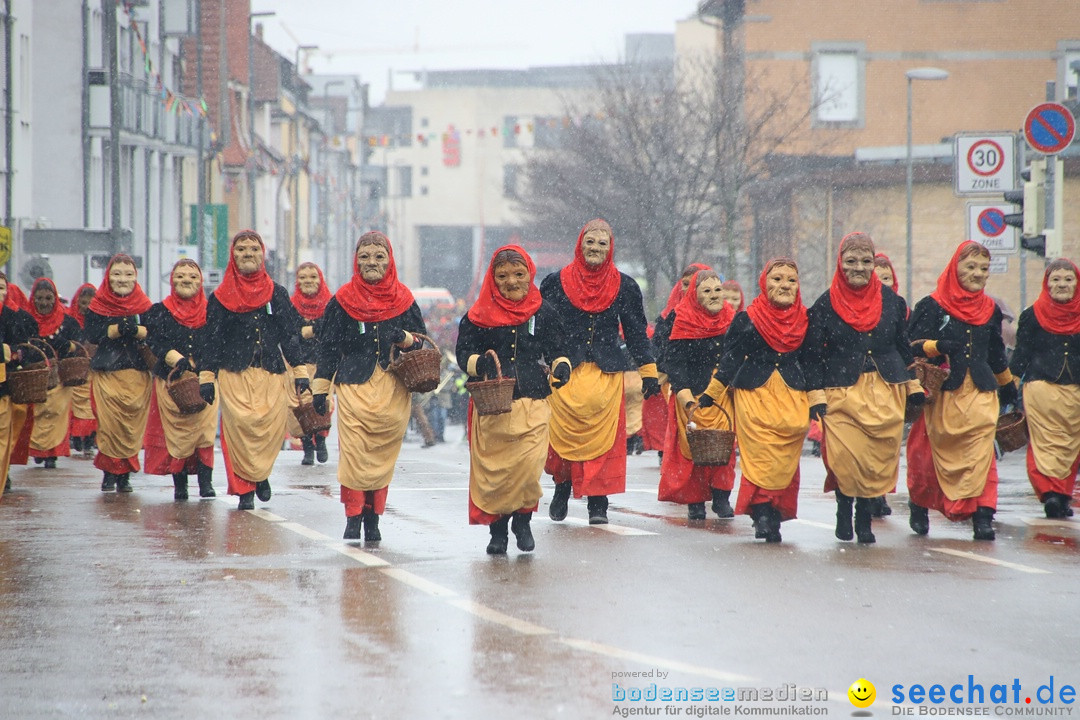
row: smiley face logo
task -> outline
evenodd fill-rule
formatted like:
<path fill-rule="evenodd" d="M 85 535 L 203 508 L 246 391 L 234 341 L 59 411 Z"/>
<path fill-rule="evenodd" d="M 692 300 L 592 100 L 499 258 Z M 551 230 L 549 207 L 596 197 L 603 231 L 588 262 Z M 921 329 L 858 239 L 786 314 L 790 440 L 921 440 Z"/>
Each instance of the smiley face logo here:
<path fill-rule="evenodd" d="M 864 678 L 860 678 L 851 685 L 848 690 L 848 697 L 853 706 L 860 708 L 867 708 L 872 704 L 876 698 L 876 689 L 874 685 Z"/>

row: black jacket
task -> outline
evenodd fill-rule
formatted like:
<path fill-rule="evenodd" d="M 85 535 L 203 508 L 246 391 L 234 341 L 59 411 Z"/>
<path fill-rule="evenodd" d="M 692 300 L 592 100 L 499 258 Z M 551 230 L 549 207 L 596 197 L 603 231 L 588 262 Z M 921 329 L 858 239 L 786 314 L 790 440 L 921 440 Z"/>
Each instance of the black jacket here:
<path fill-rule="evenodd" d="M 140 349 L 144 342 L 133 338 L 124 337 L 115 339 L 109 338 L 107 332 L 110 325 L 119 324 L 123 318 L 103 316 L 87 309 L 85 316 L 85 325 L 83 335 L 85 341 L 97 345 L 97 350 L 91 362 L 91 369 L 97 371 L 117 371 L 127 369 L 148 370 Z M 146 325 L 140 315 L 129 316 L 139 325 Z"/>
<path fill-rule="evenodd" d="M 170 350 L 175 350 L 194 363 L 196 372 L 202 369 L 200 359 L 205 339 L 207 326 L 193 329 L 180 324 L 163 303 L 156 303 L 143 317 L 148 330 L 147 343 L 158 359 L 152 373 L 163 379 L 167 378 L 171 368 L 166 362 L 166 356 Z"/>
<path fill-rule="evenodd" d="M 0 342 L 8 345 L 12 353 L 27 349 L 18 347 L 19 344 L 26 343 L 31 335 L 30 330 L 30 325 L 36 325 L 30 315 L 24 311 L 11 309 L 0 303 Z M 0 385 L 0 397 L 10 395 L 6 378 Z M 12 362 L 6 365 L 7 377 L 18 368 L 19 363 Z M 28 351 L 31 357 L 27 362 L 33 362 L 33 358 L 37 357 L 32 351 Z"/>
<path fill-rule="evenodd" d="M 57 330 L 51 335 L 47 337 L 40 337 L 40 329 L 35 321 L 32 334 L 48 343 L 55 353 L 57 359 L 62 359 L 79 353 L 71 347 L 73 342 L 80 341 L 81 329 L 77 321 L 69 316 L 65 316 Z"/>
<path fill-rule="evenodd" d="M 489 349 L 495 350 L 500 362 L 503 376 L 517 378 L 514 394 L 515 399 L 523 397 L 541 399 L 550 395 L 550 386 L 541 361 L 545 361 L 549 366 L 556 358 L 567 357 L 562 323 L 553 309 L 545 301 L 531 320 L 516 326 L 485 328 L 477 326 L 465 315 L 460 321 L 455 355 L 459 366 L 467 375 L 469 359 L 474 355 L 480 355 Z"/>
<path fill-rule="evenodd" d="M 811 384 L 820 387 L 852 387 L 862 373 L 876 370 L 886 382 L 897 384 L 913 379 L 914 373 L 907 369 L 915 359 L 907 333 L 907 304 L 887 286 L 882 291 L 882 312 L 878 325 L 866 332 L 858 332 L 838 316 L 832 305 L 828 291 L 822 294 L 809 311 L 809 325 L 805 344 L 807 361 L 806 370 L 811 379 Z"/>
<path fill-rule="evenodd" d="M 545 277 L 540 286 L 542 296 L 559 316 L 566 334 L 566 347 L 570 361 L 575 366 L 585 362 L 595 362 L 603 372 L 623 372 L 625 364 L 620 348 L 620 324 L 628 349 L 638 367 L 655 362 L 648 336 L 641 291 L 636 281 L 622 273 L 619 292 L 609 308 L 599 313 L 588 313 L 573 306 L 563 289 L 559 272 L 554 272 Z"/>
<path fill-rule="evenodd" d="M 1033 308 L 1029 307 L 1021 313 L 1018 323 L 1016 343 L 1010 362 L 1011 372 L 1025 381 L 1042 380 L 1057 384 L 1080 384 L 1080 334 L 1066 335 L 1054 334 L 1041 327 L 1035 315 Z"/>
<path fill-rule="evenodd" d="M 208 301 L 206 333 L 200 370 L 241 372 L 250 367 L 262 368 L 273 374 L 284 374 L 286 360 L 293 366 L 303 364 L 299 343 L 302 319 L 295 309 L 285 288 L 275 283 L 270 304 L 245 313 L 235 313 L 227 310 L 213 294 Z"/>
<path fill-rule="evenodd" d="M 363 323 L 353 319 L 341 306 L 336 299 L 330 299 L 323 316 L 323 325 L 317 341 L 316 378 L 333 379 L 336 384 L 362 384 L 369 380 L 374 371 L 376 362 L 385 370 L 389 365 L 393 343 L 387 338 L 382 338 L 392 329 L 399 328 L 414 334 L 426 334 L 426 328 L 419 308 L 415 302 L 403 314 L 381 322 Z M 411 348 L 398 352 L 406 352 L 417 349 L 422 345 L 418 340 Z"/>
<path fill-rule="evenodd" d="M 666 362 L 668 376 L 672 392 L 676 393 L 687 387 L 695 396 L 701 394 L 709 384 L 715 370 L 719 368 L 724 353 L 726 333 L 702 339 L 685 339 L 671 340 L 667 343 Z M 669 317 L 675 317 L 673 312 Z"/>
<path fill-rule="evenodd" d="M 750 390 L 763 386 L 774 370 L 778 370 L 786 384 L 793 390 L 804 391 L 821 389 L 811 383 L 804 369 L 808 353 L 805 339 L 801 346 L 789 352 L 781 353 L 772 349 L 753 325 L 746 311 L 737 314 L 726 334 L 724 354 L 716 374 L 717 379 L 729 387 Z"/>
<path fill-rule="evenodd" d="M 962 384 L 966 373 L 970 371 L 973 382 L 981 391 L 994 391 L 1000 386 L 994 375 L 1005 371 L 1008 367 L 1004 344 L 1001 333 L 1002 317 L 1000 309 L 995 305 L 990 319 L 982 325 L 970 325 L 948 315 L 945 311 L 931 296 L 926 296 L 915 305 L 909 324 L 909 336 L 915 344 L 915 355 L 925 356 L 920 340 L 950 340 L 961 344 L 963 351 L 949 357 L 950 374 L 941 387 L 943 391 L 955 390 Z M 931 361 L 941 365 L 945 360 L 944 355 Z"/>
<path fill-rule="evenodd" d="M 669 373 L 667 351 L 675 315 L 674 310 L 666 317 L 658 316 L 654 324 L 654 330 L 652 340 L 652 345 L 653 353 L 659 372 Z"/>

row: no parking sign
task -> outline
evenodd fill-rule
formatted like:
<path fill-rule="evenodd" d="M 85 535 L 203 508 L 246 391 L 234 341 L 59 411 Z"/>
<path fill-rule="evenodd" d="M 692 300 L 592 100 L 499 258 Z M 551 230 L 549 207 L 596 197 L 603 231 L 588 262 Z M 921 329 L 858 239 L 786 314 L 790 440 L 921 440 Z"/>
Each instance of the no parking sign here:
<path fill-rule="evenodd" d="M 989 249 L 996 255 L 1010 255 L 1019 253 L 1019 246 L 1016 228 L 1005 224 L 1004 215 L 1015 211 L 1009 204 L 987 204 L 969 203 L 967 215 L 968 219 L 968 237 L 980 243 Z"/>

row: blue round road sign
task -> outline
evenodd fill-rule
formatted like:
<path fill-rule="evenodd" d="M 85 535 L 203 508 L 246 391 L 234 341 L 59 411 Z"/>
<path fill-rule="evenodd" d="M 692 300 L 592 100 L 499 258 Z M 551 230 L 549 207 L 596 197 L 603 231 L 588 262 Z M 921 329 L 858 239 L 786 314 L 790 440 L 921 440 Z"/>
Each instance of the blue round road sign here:
<path fill-rule="evenodd" d="M 1004 232 L 1006 226 L 1003 212 L 996 208 L 987 208 L 980 213 L 977 219 L 977 223 L 980 231 L 987 237 L 996 237 L 1000 235 Z"/>
<path fill-rule="evenodd" d="M 1034 150 L 1047 155 L 1059 153 L 1071 144 L 1075 133 L 1075 121 L 1070 110 L 1059 103 L 1043 103 L 1033 108 L 1028 114 L 1024 126 L 1025 139 Z"/>

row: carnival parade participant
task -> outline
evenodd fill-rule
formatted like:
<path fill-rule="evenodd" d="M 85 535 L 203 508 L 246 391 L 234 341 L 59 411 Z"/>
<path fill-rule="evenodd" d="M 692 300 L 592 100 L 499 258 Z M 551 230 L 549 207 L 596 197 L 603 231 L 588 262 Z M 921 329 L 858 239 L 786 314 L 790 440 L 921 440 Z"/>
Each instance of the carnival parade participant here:
<path fill-rule="evenodd" d="M 300 345 L 309 378 L 314 377 L 317 348 L 317 338 L 321 330 L 323 313 L 332 295 L 327 285 L 322 271 L 315 263 L 306 262 L 297 267 L 295 288 L 290 300 L 303 320 Z M 325 442 L 328 430 L 318 431 L 309 436 L 304 434 L 294 415 L 290 413 L 287 419 L 287 431 L 290 436 L 300 438 L 303 450 L 302 465 L 313 465 L 316 459 L 321 463 L 327 462 L 328 454 Z M 302 400 L 295 392 L 289 396 L 289 408 L 296 408 Z"/>
<path fill-rule="evenodd" d="M 346 517 L 345 539 L 361 539 L 371 542 L 380 542 L 379 517 L 384 513 L 389 486 L 411 413 L 411 395 L 402 380 L 388 370 L 395 345 L 401 352 L 419 348 L 421 343 L 414 335 L 426 333 L 423 318 L 411 291 L 399 281 L 390 240 L 382 233 L 372 231 L 361 236 L 356 244 L 352 278 L 336 292 L 326 307 L 317 347 L 317 366 L 313 400 L 317 413 L 327 413 L 331 388 L 337 399 L 339 452 L 338 479 Z"/>
<path fill-rule="evenodd" d="M 12 403 L 12 422 L 11 427 L 13 439 L 9 454 L 9 464 L 24 465 L 28 464 L 30 439 L 33 427 L 33 404 Z M 29 301 L 20 286 L 8 280 L 5 304 L 14 314 L 14 322 L 18 328 L 18 334 L 24 342 L 35 336 L 37 331 L 36 324 L 29 312 Z M 7 476 L 6 485 L 10 490 L 10 475 Z"/>
<path fill-rule="evenodd" d="M 14 360 L 18 353 L 17 345 L 25 343 L 29 336 L 30 328 L 21 310 L 12 308 L 8 303 L 8 283 L 6 275 L 0 271 L 0 352 L 2 356 L 0 366 L 0 443 L 0 499 L 2 499 L 4 491 L 10 489 L 10 480 L 8 474 L 12 451 L 21 429 L 21 422 L 17 429 L 14 422 L 15 407 L 21 407 L 25 411 L 26 405 L 16 406 L 12 401 L 7 380 L 10 372 L 17 366 Z"/>
<path fill-rule="evenodd" d="M 486 552 L 495 556 L 507 553 L 508 523 L 515 536 L 518 549 L 527 553 L 536 547 L 529 523 L 542 494 L 540 479 L 547 455 L 550 387 L 540 362 L 545 360 L 551 367 L 551 385 L 561 387 L 570 377 L 570 361 L 565 355 L 563 326 L 552 308 L 543 301 L 535 282 L 535 265 L 527 253 L 518 245 L 506 245 L 494 252 L 476 302 L 460 322 L 456 351 L 457 363 L 473 379 L 495 379 L 497 362 L 486 352 L 495 351 L 504 377 L 516 378 L 511 411 L 503 414 L 478 415 L 471 402 L 468 421 L 470 458 L 469 523 L 489 526 L 490 540 Z"/>
<path fill-rule="evenodd" d="M 138 454 L 142 446 L 151 394 L 151 377 L 141 349 L 147 336 L 147 330 L 140 317 L 153 305 L 139 284 L 134 260 L 126 254 L 116 254 L 110 261 L 101 284 L 86 312 L 85 339 L 99 347 L 91 362 L 90 381 L 99 424 L 97 442 L 99 450 L 93 465 L 104 472 L 101 491 L 131 492 L 130 473 L 140 470 Z"/>
<path fill-rule="evenodd" d="M 1010 362 L 1011 372 L 1022 380 L 1023 405 L 1029 433 L 1026 463 L 1029 480 L 1044 509 L 1047 518 L 1064 518 L 1073 514 L 1070 507 L 1080 461 L 1080 313 L 1080 295 L 1077 291 L 1080 268 L 1069 259 L 1056 259 L 1045 268 L 1042 291 L 1033 305 L 1022 312 L 1018 324 L 1016 346 Z"/>
<path fill-rule="evenodd" d="M 854 498 L 854 534 L 860 543 L 876 542 L 871 527 L 873 500 L 894 488 L 898 472 L 906 405 L 921 405 L 926 398 L 908 366 L 915 360 L 907 334 L 906 303 L 882 282 L 874 270 L 874 245 L 870 236 L 856 231 L 842 238 L 830 289 L 823 293 L 808 312 L 809 326 L 805 347 L 808 373 L 813 377 L 812 384 L 825 388 L 827 414 L 822 418 L 823 434 L 821 453 L 827 472 L 824 492 L 834 491 L 837 503 L 835 536 L 843 541 L 853 539 L 852 508 Z"/>
<path fill-rule="evenodd" d="M 938 280 L 935 292 L 916 303 L 908 327 L 915 354 L 949 366 L 949 376 L 910 429 L 907 444 L 910 525 L 915 534 L 926 535 L 929 530 L 928 508 L 938 510 L 951 520 L 972 519 L 975 540 L 994 540 L 992 520 L 996 510 L 998 478 L 994 445 L 999 403 L 1014 404 L 1019 394 L 1008 367 L 1001 332 L 1001 311 L 984 289 L 989 275 L 990 251 L 980 244 L 969 240 L 960 244 Z"/>
<path fill-rule="evenodd" d="M 628 349 L 641 374 L 645 401 L 660 392 L 656 366 L 652 355 L 640 288 L 634 279 L 618 271 L 614 263 L 614 239 L 610 224 L 599 218 L 586 223 L 578 237 L 573 261 L 561 270 L 547 276 L 541 284 L 541 295 L 556 311 L 566 332 L 567 348 L 573 368 L 569 381 L 549 398 L 551 417 L 549 433 L 551 447 L 545 469 L 557 482 L 548 515 L 557 522 L 566 518 L 568 497 L 588 496 L 589 524 L 607 524 L 608 496 L 626 491 L 626 442 L 622 356 L 619 347 L 619 331 L 621 326 Z"/>
<path fill-rule="evenodd" d="M 30 455 L 49 469 L 55 468 L 57 457 L 70 455 L 69 434 L 72 388 L 59 384 L 47 391 L 47 401 L 34 406 L 34 425 L 30 440 Z M 50 346 L 53 354 L 49 362 L 54 362 L 73 354 L 81 329 L 76 321 L 68 315 L 59 300 L 55 284 L 48 278 L 42 277 L 35 281 L 31 290 L 29 311 L 35 322 L 35 335 Z"/>
<path fill-rule="evenodd" d="M 218 413 L 218 398 L 196 413 L 183 413 L 168 391 L 170 375 L 177 381 L 186 373 L 198 372 L 202 351 L 206 343 L 207 299 L 204 292 L 202 270 L 194 260 L 182 259 L 174 265 L 170 274 L 171 292 L 163 301 L 152 306 L 144 318 L 149 331 L 148 343 L 158 361 L 153 369 L 157 412 L 166 450 L 163 469 L 173 476 L 174 500 L 188 500 L 188 475 L 197 475 L 200 497 L 211 498 L 216 496 L 212 481 Z"/>
<path fill-rule="evenodd" d="M 804 368 L 806 361 L 804 343 L 808 325 L 807 310 L 802 304 L 797 263 L 790 258 L 777 258 L 767 263 L 759 278 L 760 295 L 743 312 L 738 314 L 727 332 L 724 356 L 706 393 L 719 402 L 729 387 L 733 388 L 736 438 L 740 449 L 741 479 L 735 513 L 750 515 L 755 524 L 756 536 L 770 542 L 781 542 L 781 521 L 796 518 L 800 478 L 799 463 L 803 444 L 812 417 L 819 417 L 825 414 L 824 393 L 811 385 Z"/>
<path fill-rule="evenodd" d="M 92 402 L 91 388 L 89 381 L 72 387 L 71 417 L 69 431 L 71 448 L 88 457 L 92 455 L 95 445 L 95 437 L 97 429 L 97 423 Z M 90 283 L 85 283 L 78 288 L 69 303 L 68 314 L 78 323 L 80 330 L 78 341 L 82 343 L 85 339 L 85 313 L 96 291 L 96 286 Z"/>
<path fill-rule="evenodd" d="M 723 356 L 725 335 L 735 315 L 734 308 L 725 301 L 720 277 L 713 270 L 702 270 L 694 274 L 687 292 L 676 307 L 667 349 L 667 369 L 672 392 L 658 495 L 658 500 L 686 504 L 689 520 L 702 520 L 706 518 L 705 502 L 711 498 L 714 512 L 721 518 L 732 518 L 734 514 L 729 498 L 734 486 L 735 472 L 734 452 L 728 464 L 723 466 L 698 466 L 693 463 L 687 438 L 688 412 L 693 409 L 692 421 L 698 429 L 717 429 L 732 430 L 734 411 L 729 394 L 725 390 L 716 400 L 704 394 Z"/>
<path fill-rule="evenodd" d="M 899 294 L 899 279 L 890 258 L 886 254 L 879 252 L 874 256 L 874 271 L 884 286 L 891 287 L 894 293 Z M 871 507 L 873 517 L 882 517 L 892 515 L 892 510 L 887 501 L 887 493 L 873 500 Z M 906 320 L 910 318 L 911 308 L 906 306 Z M 890 492 L 895 492 L 895 482 L 893 488 Z"/>
<path fill-rule="evenodd" d="M 266 251 L 261 236 L 252 230 L 243 230 L 233 236 L 228 264 L 221 281 L 209 299 L 206 312 L 205 343 L 198 361 L 201 394 L 206 403 L 213 403 L 220 392 L 221 440 L 228 483 L 228 493 L 239 497 L 238 510 L 254 510 L 254 498 L 267 503 L 273 492 L 268 479 L 283 442 L 286 428 L 287 400 L 290 384 L 298 393 L 310 388 L 299 346 L 301 319 L 290 301 L 288 291 L 272 280 L 265 268 Z M 291 384 L 285 362 L 293 367 Z"/>
<path fill-rule="evenodd" d="M 737 314 L 745 309 L 745 303 L 744 294 L 740 283 L 734 280 L 725 280 L 722 285 L 722 294 L 725 301 L 733 308 L 735 313 Z"/>

